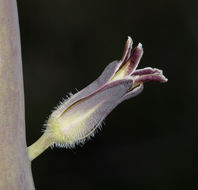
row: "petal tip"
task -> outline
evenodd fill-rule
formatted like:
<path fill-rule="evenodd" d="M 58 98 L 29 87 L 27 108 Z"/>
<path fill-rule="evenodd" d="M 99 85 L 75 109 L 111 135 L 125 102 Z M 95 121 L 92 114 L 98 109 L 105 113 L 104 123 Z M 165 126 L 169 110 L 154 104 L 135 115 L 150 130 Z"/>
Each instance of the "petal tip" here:
<path fill-rule="evenodd" d="M 132 38 L 129 36 L 128 37 L 127 43 L 128 42 L 130 44 L 134 43 L 133 42 Z"/>
<path fill-rule="evenodd" d="M 125 46 L 123 54 L 121 60 L 121 62 L 123 62 L 129 58 L 131 54 L 131 52 L 133 41 L 131 37 L 129 35 L 128 38 L 125 44 Z"/>
<path fill-rule="evenodd" d="M 142 49 L 142 43 L 139 43 L 138 45 L 139 46 L 137 47 Z"/>
<path fill-rule="evenodd" d="M 162 83 L 164 83 L 168 82 L 168 78 L 166 78 L 163 74 L 162 79 Z"/>

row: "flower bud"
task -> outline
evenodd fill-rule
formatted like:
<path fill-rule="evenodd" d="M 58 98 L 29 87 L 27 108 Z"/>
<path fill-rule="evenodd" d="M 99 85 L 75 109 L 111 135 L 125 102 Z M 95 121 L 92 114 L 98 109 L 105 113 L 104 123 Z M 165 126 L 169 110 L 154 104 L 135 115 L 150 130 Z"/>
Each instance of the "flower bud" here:
<path fill-rule="evenodd" d="M 55 111 L 53 111 L 48 120 L 45 133 L 54 139 L 55 146 L 73 147 L 77 144 L 82 143 L 87 139 L 94 135 L 95 132 L 101 125 L 106 116 L 120 103 L 125 100 L 133 97 L 139 94 L 143 89 L 143 83 L 150 81 L 166 82 L 167 80 L 159 69 L 154 69 L 149 67 L 142 69 L 136 70 L 143 53 L 142 45 L 140 44 L 132 50 L 132 39 L 129 37 L 126 43 L 123 55 L 120 61 L 115 61 L 109 64 L 98 78 L 93 82 L 82 90 L 73 95 L 58 106 Z"/>

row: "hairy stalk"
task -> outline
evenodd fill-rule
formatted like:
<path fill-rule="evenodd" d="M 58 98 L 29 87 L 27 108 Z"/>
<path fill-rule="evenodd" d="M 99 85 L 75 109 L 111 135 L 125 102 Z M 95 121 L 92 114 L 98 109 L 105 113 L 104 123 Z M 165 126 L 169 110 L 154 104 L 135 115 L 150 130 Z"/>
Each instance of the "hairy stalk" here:
<path fill-rule="evenodd" d="M 46 150 L 49 146 L 53 145 L 54 142 L 53 137 L 52 139 L 48 133 L 44 133 L 39 139 L 30 146 L 28 148 L 28 153 L 30 161 L 34 160 L 37 157 Z"/>
<path fill-rule="evenodd" d="M 23 79 L 22 72 L 21 52 L 20 41 L 18 18 L 17 7 L 16 0 L 0 0 L 0 190 L 12 190 L 10 189 L 18 190 L 26 189 L 27 190 L 34 190 L 34 186 L 32 178 L 31 167 L 26 148 L 25 131 L 24 103 Z"/>

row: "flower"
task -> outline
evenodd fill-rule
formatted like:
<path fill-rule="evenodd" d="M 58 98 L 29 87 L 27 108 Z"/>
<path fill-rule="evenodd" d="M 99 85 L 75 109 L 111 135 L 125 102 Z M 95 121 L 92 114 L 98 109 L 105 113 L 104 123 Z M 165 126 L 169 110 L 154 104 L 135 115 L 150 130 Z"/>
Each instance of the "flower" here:
<path fill-rule="evenodd" d="M 143 49 L 140 43 L 132 51 L 132 40 L 129 36 L 125 46 L 123 55 L 120 61 L 114 61 L 108 65 L 100 76 L 93 82 L 82 90 L 73 95 L 58 106 L 51 114 L 47 122 L 46 133 L 50 135 L 54 140 L 56 146 L 73 147 L 77 144 L 82 143 L 87 139 L 94 135 L 97 130 L 101 125 L 106 116 L 119 104 L 125 100 L 136 96 L 143 91 L 143 82 L 156 81 L 163 83 L 168 81 L 167 80 L 162 73 L 162 71 L 158 69 L 147 67 L 143 69 L 136 69 L 143 54 Z"/>

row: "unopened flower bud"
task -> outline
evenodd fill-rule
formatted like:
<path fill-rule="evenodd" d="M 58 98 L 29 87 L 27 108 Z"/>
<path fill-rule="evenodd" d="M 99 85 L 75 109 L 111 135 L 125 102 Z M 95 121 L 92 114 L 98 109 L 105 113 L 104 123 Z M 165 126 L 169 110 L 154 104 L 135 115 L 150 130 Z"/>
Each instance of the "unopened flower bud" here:
<path fill-rule="evenodd" d="M 47 123 L 47 131 L 55 140 L 56 145 L 68 147 L 72 147 L 76 144 L 84 142 L 89 137 L 94 135 L 95 132 L 101 125 L 106 116 L 120 103 L 125 100 L 135 96 L 139 94 L 143 89 L 143 82 L 153 81 L 166 82 L 167 80 L 163 75 L 161 70 L 149 68 L 145 68 L 140 70 L 136 70 L 143 53 L 142 45 L 140 44 L 132 50 L 132 39 L 129 37 L 126 43 L 124 52 L 121 61 L 115 61 L 109 64 L 99 78 L 85 88 L 74 95 L 69 99 L 64 101 L 51 115 Z"/>
<path fill-rule="evenodd" d="M 50 116 L 47 122 L 45 131 L 42 137 L 36 142 L 28 148 L 29 156 L 32 161 L 36 157 L 50 145 L 54 145 L 62 147 L 73 147 L 77 144 L 82 143 L 87 139 L 94 135 L 97 130 L 101 125 L 106 116 L 119 104 L 125 100 L 134 97 L 143 91 L 143 83 L 150 81 L 155 81 L 163 83 L 167 81 L 161 70 L 149 67 L 142 69 L 137 69 L 137 67 L 143 54 L 142 44 L 140 44 L 132 50 L 132 39 L 129 37 L 126 43 L 123 55 L 120 61 L 114 61 L 107 66 L 99 77 L 95 81 L 60 104 Z"/>

